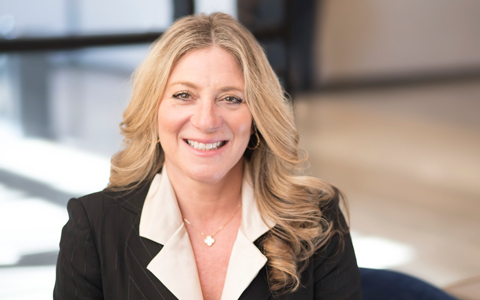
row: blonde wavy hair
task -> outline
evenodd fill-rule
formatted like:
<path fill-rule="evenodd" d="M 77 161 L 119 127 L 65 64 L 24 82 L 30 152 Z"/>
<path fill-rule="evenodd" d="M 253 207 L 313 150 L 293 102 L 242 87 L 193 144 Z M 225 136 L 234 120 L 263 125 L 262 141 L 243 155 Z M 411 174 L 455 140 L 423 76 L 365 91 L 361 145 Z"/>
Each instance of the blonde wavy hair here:
<path fill-rule="evenodd" d="M 123 116 L 121 131 L 124 137 L 124 149 L 112 157 L 110 183 L 108 189 L 119 190 L 129 190 L 141 183 L 152 179 L 163 165 L 164 153 L 157 139 L 157 111 L 170 73 L 176 62 L 187 52 L 214 46 L 220 47 L 230 52 L 240 65 L 245 81 L 245 97 L 260 138 L 260 146 L 254 150 L 246 150 L 245 157 L 249 161 L 251 176 L 258 208 L 263 218 L 277 224 L 262 239 L 262 248 L 268 260 L 267 267 L 270 288 L 276 295 L 296 291 L 301 283 L 301 273 L 307 266 L 309 260 L 317 250 L 326 244 L 336 232 L 343 231 L 333 226 L 337 221 L 325 219 L 324 212 L 327 205 L 340 199 L 338 190 L 317 178 L 301 175 L 301 166 L 305 160 L 300 159 L 298 145 L 299 137 L 294 122 L 292 107 L 283 90 L 262 49 L 250 32 L 230 16 L 222 13 L 215 13 L 207 16 L 203 14 L 185 17 L 176 21 L 153 46 L 148 56 L 134 73 L 134 87 L 131 101 Z"/>

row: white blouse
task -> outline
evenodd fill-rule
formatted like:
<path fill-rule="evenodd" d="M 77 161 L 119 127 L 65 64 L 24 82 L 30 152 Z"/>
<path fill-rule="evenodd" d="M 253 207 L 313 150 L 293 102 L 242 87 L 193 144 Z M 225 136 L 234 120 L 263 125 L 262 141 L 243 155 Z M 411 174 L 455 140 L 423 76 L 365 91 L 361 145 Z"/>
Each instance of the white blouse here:
<path fill-rule="evenodd" d="M 183 300 L 203 299 L 202 293 L 192 246 L 179 209 L 175 194 L 167 174 L 166 168 L 163 168 L 162 174 L 157 174 L 153 180 L 147 195 L 142 211 L 139 228 L 140 236 L 162 244 L 163 248 L 150 262 L 147 267 L 178 299 Z M 255 202 L 252 185 L 246 169 L 242 185 L 242 214 L 241 225 L 231 253 L 221 300 L 238 299 L 243 292 L 253 280 L 268 260 L 253 243 L 258 238 L 270 229 L 275 224 L 266 224 L 262 219 Z"/>

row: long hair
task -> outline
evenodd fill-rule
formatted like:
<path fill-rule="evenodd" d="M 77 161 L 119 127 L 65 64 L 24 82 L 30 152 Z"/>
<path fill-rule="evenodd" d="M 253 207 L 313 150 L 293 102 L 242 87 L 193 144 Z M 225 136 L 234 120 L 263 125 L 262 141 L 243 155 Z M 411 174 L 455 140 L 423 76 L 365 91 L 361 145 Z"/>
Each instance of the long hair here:
<path fill-rule="evenodd" d="M 131 101 L 123 116 L 123 121 L 120 126 L 124 139 L 124 148 L 112 157 L 111 173 L 109 189 L 125 190 L 130 189 L 142 182 L 152 179 L 164 163 L 164 152 L 158 142 L 157 111 L 169 76 L 176 62 L 187 52 L 214 46 L 220 47 L 229 52 L 237 61 L 243 73 L 245 84 L 245 97 L 260 138 L 260 146 L 254 150 L 246 150 L 245 156 L 249 164 L 258 208 L 263 218 L 276 224 L 262 240 L 262 246 L 267 259 L 268 278 L 271 291 L 278 294 L 298 290 L 301 281 L 300 274 L 306 267 L 313 254 L 326 243 L 338 230 L 334 228 L 334 222 L 325 218 L 323 209 L 330 201 L 338 201 L 339 195 L 335 188 L 314 177 L 301 175 L 301 165 L 305 161 L 299 158 L 298 135 L 294 122 L 292 107 L 284 92 L 263 51 L 251 33 L 230 16 L 222 13 L 215 13 L 207 16 L 203 14 L 185 17 L 175 22 L 153 46 L 148 56 L 134 73 L 134 87 Z"/>

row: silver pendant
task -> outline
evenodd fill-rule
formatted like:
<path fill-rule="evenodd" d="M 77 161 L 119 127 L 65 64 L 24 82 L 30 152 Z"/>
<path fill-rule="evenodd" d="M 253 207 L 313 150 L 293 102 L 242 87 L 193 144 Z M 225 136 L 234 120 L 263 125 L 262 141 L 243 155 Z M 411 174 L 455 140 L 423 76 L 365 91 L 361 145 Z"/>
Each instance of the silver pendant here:
<path fill-rule="evenodd" d="M 213 245 L 215 241 L 212 237 L 213 236 L 207 236 L 204 241 L 205 244 L 210 247 L 211 246 Z"/>

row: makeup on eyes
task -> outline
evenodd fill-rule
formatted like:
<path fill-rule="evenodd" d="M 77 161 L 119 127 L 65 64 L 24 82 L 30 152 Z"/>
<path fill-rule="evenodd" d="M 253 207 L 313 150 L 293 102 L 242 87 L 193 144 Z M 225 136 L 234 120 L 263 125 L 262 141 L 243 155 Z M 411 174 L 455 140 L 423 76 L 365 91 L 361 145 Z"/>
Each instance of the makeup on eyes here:
<path fill-rule="evenodd" d="M 191 96 L 190 93 L 182 91 L 183 92 L 179 92 L 172 95 L 173 98 L 180 99 L 188 99 L 186 98 Z M 185 97 L 181 97 L 181 95 L 187 96 Z"/>
<path fill-rule="evenodd" d="M 239 104 L 243 103 L 243 99 L 242 99 L 239 97 L 229 95 L 219 98 L 230 104 Z M 185 100 L 191 97 L 191 95 L 189 92 L 181 91 L 183 92 L 179 92 L 172 95 L 173 98 L 181 100 Z"/>

